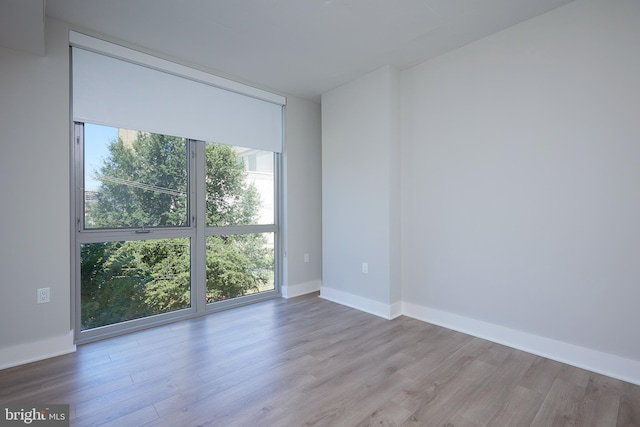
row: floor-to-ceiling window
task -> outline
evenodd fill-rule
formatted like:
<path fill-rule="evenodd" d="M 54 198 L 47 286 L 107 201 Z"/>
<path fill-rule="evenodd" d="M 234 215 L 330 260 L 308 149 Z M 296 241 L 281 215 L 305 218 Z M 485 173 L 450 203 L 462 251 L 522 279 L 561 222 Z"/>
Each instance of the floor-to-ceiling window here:
<path fill-rule="evenodd" d="M 73 49 L 73 173 L 74 235 L 75 329 L 78 342 L 105 336 L 277 295 L 280 264 L 278 210 L 280 195 L 281 105 L 263 101 L 194 80 L 151 68 L 83 48 L 87 36 L 73 35 L 81 46 Z M 192 104 L 184 113 L 181 107 L 187 100 Z M 97 41 L 99 47 L 112 48 L 108 43 Z"/>

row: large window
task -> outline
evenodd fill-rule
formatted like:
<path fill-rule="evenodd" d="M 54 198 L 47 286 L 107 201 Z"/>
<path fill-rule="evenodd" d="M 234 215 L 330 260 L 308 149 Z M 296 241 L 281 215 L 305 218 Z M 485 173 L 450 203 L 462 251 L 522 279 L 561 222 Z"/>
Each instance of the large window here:
<path fill-rule="evenodd" d="M 282 110 L 284 98 L 81 34 L 70 31 L 72 50 L 72 98 L 74 171 L 72 187 L 74 235 L 73 257 L 76 341 L 81 342 L 133 329 L 275 296 L 278 291 L 280 260 L 278 216 L 280 156 L 282 148 Z"/>
<path fill-rule="evenodd" d="M 77 180 L 83 194 L 77 200 L 78 221 L 77 244 L 79 263 L 79 331 L 90 337 L 104 332 L 104 326 L 116 331 L 122 328 L 122 323 L 136 320 L 165 314 L 169 318 L 190 314 L 221 302 L 243 297 L 264 295 L 276 291 L 276 179 L 276 153 L 88 123 L 76 123 Z M 197 214 L 200 205 L 205 217 L 200 222 Z"/>

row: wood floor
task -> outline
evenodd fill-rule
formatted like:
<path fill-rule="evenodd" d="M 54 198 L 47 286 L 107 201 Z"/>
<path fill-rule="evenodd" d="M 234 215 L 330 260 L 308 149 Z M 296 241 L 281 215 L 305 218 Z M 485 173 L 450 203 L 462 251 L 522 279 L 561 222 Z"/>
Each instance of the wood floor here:
<path fill-rule="evenodd" d="M 320 299 L 315 294 L 289 300 L 279 299 L 80 346 L 77 353 L 0 371 L 0 403 L 70 403 L 71 425 L 78 426 L 285 426 L 544 426 L 640 426 L 640 387 L 405 317 L 389 321 Z"/>

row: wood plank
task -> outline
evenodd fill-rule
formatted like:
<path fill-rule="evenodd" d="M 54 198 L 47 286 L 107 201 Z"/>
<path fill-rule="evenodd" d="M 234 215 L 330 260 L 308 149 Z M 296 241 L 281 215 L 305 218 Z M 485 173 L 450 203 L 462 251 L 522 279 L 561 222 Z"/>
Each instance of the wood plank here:
<path fill-rule="evenodd" d="M 590 376 L 585 395 L 577 419 L 577 425 L 586 427 L 615 426 L 617 422 L 621 394 L 623 382 L 597 374 L 593 373 Z"/>
<path fill-rule="evenodd" d="M 401 393 L 393 397 L 393 401 L 398 403 L 405 408 L 413 413 L 425 404 L 432 401 L 448 387 L 452 384 L 456 385 L 465 380 L 459 378 L 464 375 L 465 370 L 488 345 L 485 341 L 478 339 L 470 339 L 461 347 L 449 354 L 450 355 L 431 369 L 425 369 L 424 375 L 414 375 L 413 380 L 410 386 L 403 389 Z M 493 366 L 482 363 L 489 368 Z"/>
<path fill-rule="evenodd" d="M 462 365 L 459 374 L 452 377 L 450 381 L 440 384 L 437 380 L 433 382 L 430 388 L 431 395 L 427 398 L 425 403 L 421 404 L 401 426 L 419 426 L 432 425 L 437 426 L 444 425 L 454 415 L 460 415 L 459 411 L 479 387 L 492 375 L 496 373 L 497 368 L 484 362 L 479 361 L 474 357 L 470 362 Z"/>
<path fill-rule="evenodd" d="M 622 388 L 616 425 L 619 427 L 640 427 L 640 387 L 628 383 L 624 383 Z"/>
<path fill-rule="evenodd" d="M 443 427 L 481 427 L 481 425 L 474 422 L 461 415 L 457 414 L 454 415 L 447 421 L 443 424 Z"/>
<path fill-rule="evenodd" d="M 304 424 L 316 426 L 354 425 L 389 401 L 391 397 L 400 392 L 403 386 L 410 381 L 397 372 L 397 366 L 405 362 L 407 357 L 400 353 L 388 356 L 385 361 L 378 361 L 372 358 L 367 361 L 363 361 L 364 365 L 359 374 L 353 373 L 362 379 L 363 372 L 367 372 L 365 381 L 356 381 L 345 379 L 350 383 L 341 386 L 338 392 L 328 393 L 325 387 L 313 389 L 315 411 L 309 413 L 307 409 L 308 405 L 308 395 L 302 405 L 292 404 L 286 414 L 273 421 L 275 425 L 294 425 L 300 421 Z"/>
<path fill-rule="evenodd" d="M 361 421 L 353 425 L 356 427 L 367 427 L 371 426 L 386 427 L 394 427 L 399 425 L 410 417 L 411 413 L 407 410 L 403 408 L 398 404 L 392 401 L 389 401 L 378 408 L 370 414 L 365 416 Z"/>
<path fill-rule="evenodd" d="M 73 425 L 87 425 L 105 427 L 112 427 L 135 426 L 142 425 L 150 422 L 153 423 L 158 423 L 158 416 L 153 407 L 151 406 L 147 406 L 135 411 L 132 411 L 120 416 L 114 416 L 112 415 L 107 418 L 102 419 L 94 417 L 90 420 L 81 418 L 73 421 Z"/>
<path fill-rule="evenodd" d="M 569 381 L 557 378 L 554 382 L 536 416 L 530 426 L 533 427 L 578 426 L 577 422 L 582 401 L 586 392 L 586 387 L 581 386 Z"/>
<path fill-rule="evenodd" d="M 545 395 L 528 388 L 518 385 L 511 394 L 506 403 L 487 424 L 488 427 L 513 427 L 530 426 L 544 400 Z"/>
<path fill-rule="evenodd" d="M 523 377 L 520 385 L 542 394 L 545 395 L 549 392 L 558 374 L 563 367 L 562 363 L 541 357 L 538 356 L 532 365 L 527 371 Z"/>
<path fill-rule="evenodd" d="M 524 374 L 535 360 L 535 356 L 524 352 L 504 347 L 500 350 L 508 355 L 498 367 L 496 373 L 487 379 L 487 381 L 479 387 L 469 399 L 468 404 L 464 406 L 460 413 L 467 419 L 484 426 L 500 411 L 507 405 L 514 391 Z M 493 357 L 497 356 L 494 348 L 491 348 Z M 497 360 L 504 358 L 498 355 Z M 477 359 L 481 360 L 482 354 Z"/>

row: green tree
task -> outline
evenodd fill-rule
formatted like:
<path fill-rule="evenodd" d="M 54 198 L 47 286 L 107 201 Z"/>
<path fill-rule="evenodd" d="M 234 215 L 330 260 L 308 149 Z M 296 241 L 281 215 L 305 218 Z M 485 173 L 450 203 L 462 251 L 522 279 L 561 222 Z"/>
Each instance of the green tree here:
<path fill-rule="evenodd" d="M 206 144 L 206 177 L 205 181 L 206 191 L 206 198 L 207 226 L 225 226 L 254 224 L 259 207 L 259 199 L 256 188 L 252 185 L 247 185 L 245 178 L 245 169 L 243 163 L 238 161 L 235 151 L 229 146 L 213 144 Z"/>
<path fill-rule="evenodd" d="M 84 245 L 82 253 L 82 320 L 84 328 L 99 326 L 190 306 L 190 252 L 188 239 L 161 239 Z M 88 206 L 88 215 L 94 228 L 113 228 L 151 226 L 180 226 L 188 223 L 188 165 L 187 144 L 186 139 L 140 132 L 134 142 L 126 144 L 120 138 L 109 145 L 109 154 L 97 174 L 102 184 L 94 202 Z M 270 279 L 273 272 L 273 254 L 265 248 L 266 238 L 258 234 L 208 237 L 207 243 L 206 265 L 207 271 L 207 301 L 211 302 L 243 295 L 256 291 Z M 206 143 L 206 225 L 211 226 L 255 224 L 260 202 L 256 188 L 246 182 L 246 170 L 231 146 Z"/>
<path fill-rule="evenodd" d="M 187 196 L 188 192 L 187 177 L 187 144 L 184 138 L 139 132 L 134 143 L 127 145 L 120 138 L 109 146 L 110 155 L 104 162 L 98 174 L 102 182 L 100 190 L 96 196 L 96 202 L 89 207 L 89 216 L 97 228 L 157 226 L 179 226 L 187 224 Z"/>
<path fill-rule="evenodd" d="M 273 255 L 264 246 L 265 240 L 263 235 L 248 235 L 224 236 L 212 236 L 207 239 L 207 253 L 206 257 L 207 273 L 207 302 L 212 302 L 244 295 L 250 291 L 258 291 L 261 286 L 268 283 L 273 273 Z"/>
<path fill-rule="evenodd" d="M 145 284 L 151 279 L 143 271 L 137 268 L 135 261 L 135 255 L 128 250 L 123 242 L 85 243 L 81 248 L 81 316 L 82 330 L 142 317 L 152 314 L 152 310 L 146 303 L 144 296 Z"/>

